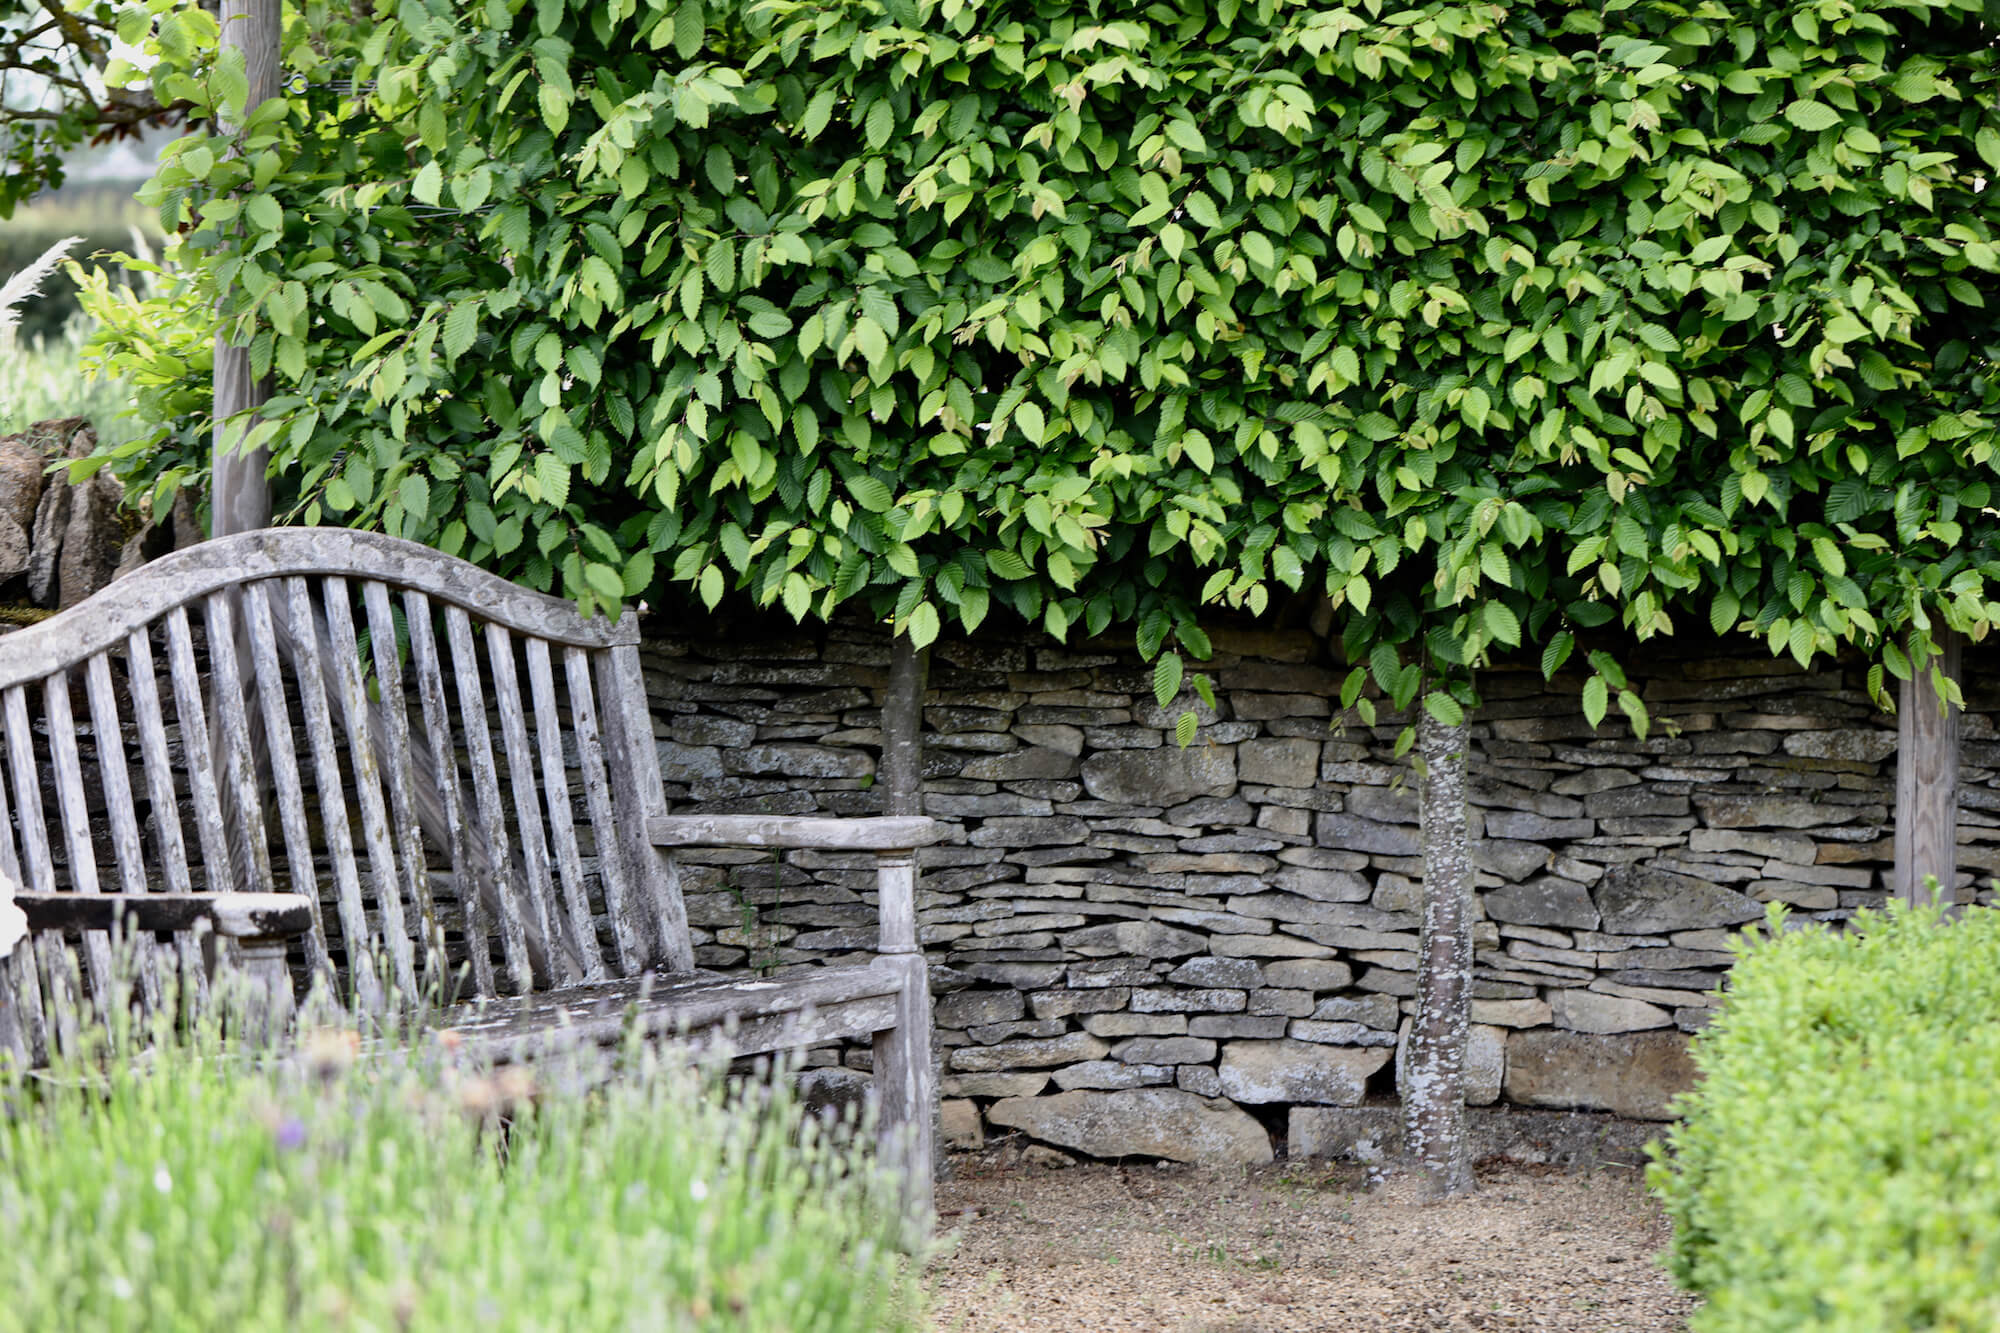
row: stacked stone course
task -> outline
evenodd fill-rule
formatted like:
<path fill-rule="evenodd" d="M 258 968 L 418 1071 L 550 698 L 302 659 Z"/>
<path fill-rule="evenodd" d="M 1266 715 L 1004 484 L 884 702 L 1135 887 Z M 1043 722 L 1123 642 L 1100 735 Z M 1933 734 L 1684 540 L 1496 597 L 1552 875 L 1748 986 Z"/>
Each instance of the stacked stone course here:
<path fill-rule="evenodd" d="M 1401 720 L 1336 718 L 1340 671 L 1309 632 L 1238 628 L 1215 631 L 1213 711 L 1189 694 L 1159 708 L 1147 668 L 1127 644 L 1067 646 L 1024 638 L 947 641 L 935 647 L 925 713 L 926 812 L 954 825 L 954 840 L 923 855 L 919 921 L 939 985 L 936 1012 L 950 1129 L 1011 1129 L 1090 1154 L 1264 1161 L 1275 1129 L 1296 1144 L 1327 1142 L 1329 1109 L 1393 1093 L 1393 1059 L 1415 995 L 1422 868 L 1413 774 L 1392 751 Z M 1728 964 L 1727 934 L 1782 901 L 1803 918 L 1836 921 L 1885 897 L 1896 732 L 1860 689 L 1860 668 L 1803 671 L 1732 645 L 1645 654 L 1633 675 L 1659 725 L 1641 742 L 1618 720 L 1593 731 L 1577 711 L 1577 683 L 1504 668 L 1484 675 L 1469 782 L 1479 891 L 1471 1097 L 1658 1117 L 1689 1076 L 1684 1037 L 1704 1024 Z M 683 812 L 870 813 L 889 643 L 878 625 L 816 629 L 687 618 L 650 625 L 645 657 L 670 799 Z M 722 854 L 683 869 L 700 964 L 726 970 L 811 966 L 873 946 L 872 867 L 854 856 Z M 1986 699 L 1970 684 L 1960 863 L 1984 883 L 2000 865 L 2000 758 Z M 1174 745 L 1174 720 L 1191 708 L 1202 723 L 1191 747 Z"/>

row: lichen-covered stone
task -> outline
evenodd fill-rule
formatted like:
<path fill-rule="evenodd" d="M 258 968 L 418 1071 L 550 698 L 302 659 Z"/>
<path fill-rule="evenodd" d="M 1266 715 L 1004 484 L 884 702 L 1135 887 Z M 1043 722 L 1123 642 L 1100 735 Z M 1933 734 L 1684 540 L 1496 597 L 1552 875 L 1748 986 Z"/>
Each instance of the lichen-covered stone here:
<path fill-rule="evenodd" d="M 1556 1026 L 1566 1030 L 1597 1034 L 1621 1033 L 1668 1026 L 1673 1022 L 1670 1012 L 1643 1001 L 1574 988 L 1552 990 L 1549 1001 Z"/>
<path fill-rule="evenodd" d="M 1208 946 L 1206 938 L 1193 932 L 1173 928 L 1155 921 L 1122 921 L 1122 922 L 1066 932 L 1062 939 L 1067 949 L 1087 956 L 1095 952 L 1150 958 L 1178 958 L 1199 952 Z"/>
<path fill-rule="evenodd" d="M 1637 1119 L 1668 1119 L 1671 1099 L 1692 1086 L 1696 1074 L 1683 1033 L 1668 1030 L 1602 1036 L 1538 1028 L 1509 1036 L 1504 1088 L 1508 1100 L 1532 1106 L 1602 1110 Z"/>
<path fill-rule="evenodd" d="M 1107 1054 L 1110 1048 L 1104 1040 L 1086 1033 L 1070 1033 L 1059 1037 L 1008 1041 L 992 1045 L 958 1047 L 951 1052 L 950 1067 L 955 1071 L 966 1073 L 986 1073 L 1022 1069 L 1041 1068 L 1098 1059 Z"/>
<path fill-rule="evenodd" d="M 1601 919 L 1585 885 L 1553 875 L 1543 875 L 1521 883 L 1509 884 L 1487 892 L 1482 899 L 1487 915 L 1497 921 L 1536 926 L 1553 926 L 1574 929 L 1595 929 Z"/>
<path fill-rule="evenodd" d="M 1658 934 L 1733 925 L 1763 917 L 1763 907 L 1745 895 L 1696 878 L 1641 865 L 1619 867 L 1607 874 L 1594 890 L 1594 900 L 1606 932 L 1621 934 Z"/>
<path fill-rule="evenodd" d="M 1227 1101 L 1202 1098 L 1178 1089 L 1149 1088 L 1114 1092 L 1073 1091 L 1050 1097 L 1008 1099 L 994 1104 L 986 1113 L 989 1123 L 1101 1158 L 1140 1156 L 1190 1162 L 1260 1164 L 1274 1158 L 1269 1136 L 1250 1115 Z"/>
<path fill-rule="evenodd" d="M 1286 1039 L 1274 1041 L 1236 1041 L 1225 1044 L 1218 1071 L 1225 1096 L 1242 1103 L 1296 1103 L 1351 1106 L 1360 1103 L 1369 1077 L 1388 1063 L 1392 1053 L 1388 1049 L 1328 1046 Z"/>
<path fill-rule="evenodd" d="M 1081 771 L 1085 789 L 1097 800 L 1126 804 L 1172 805 L 1200 796 L 1228 796 L 1238 783 L 1234 746 L 1192 746 L 1185 750 L 1165 747 L 1158 750 L 1101 752 L 1082 762 Z"/>

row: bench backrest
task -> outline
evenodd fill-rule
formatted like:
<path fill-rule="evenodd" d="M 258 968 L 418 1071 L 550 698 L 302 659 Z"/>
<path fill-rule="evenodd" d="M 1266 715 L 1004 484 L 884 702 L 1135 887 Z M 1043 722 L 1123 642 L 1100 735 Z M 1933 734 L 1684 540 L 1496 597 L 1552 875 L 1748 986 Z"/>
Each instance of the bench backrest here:
<path fill-rule="evenodd" d="M 670 860 L 652 854 L 645 823 L 666 809 L 637 650 L 636 618 L 584 620 L 570 604 L 521 588 L 426 547 L 375 534 L 329 529 L 272 529 L 211 541 L 159 559 L 58 616 L 0 639 L 0 870 L 34 892 L 289 891 L 310 897 L 318 914 L 304 961 L 373 1008 L 384 1000 L 374 959 L 406 996 L 462 974 L 478 996 L 692 967 L 687 926 Z"/>

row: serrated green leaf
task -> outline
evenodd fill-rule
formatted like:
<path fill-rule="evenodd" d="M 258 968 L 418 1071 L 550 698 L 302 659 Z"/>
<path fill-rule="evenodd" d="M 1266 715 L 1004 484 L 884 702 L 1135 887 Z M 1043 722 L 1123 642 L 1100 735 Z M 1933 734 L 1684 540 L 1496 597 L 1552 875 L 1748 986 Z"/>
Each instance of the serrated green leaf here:
<path fill-rule="evenodd" d="M 1609 708 L 1608 684 L 1603 677 L 1595 675 L 1585 682 L 1582 694 L 1582 705 L 1585 719 L 1594 730 L 1603 720 Z"/>
<path fill-rule="evenodd" d="M 1198 719 L 1192 711 L 1185 711 L 1177 717 L 1175 725 L 1175 737 L 1177 746 L 1182 749 L 1188 748 L 1196 738 L 1198 727 Z"/>
<path fill-rule="evenodd" d="M 1163 709 L 1180 692 L 1184 671 L 1184 664 L 1177 653 L 1166 653 L 1156 662 L 1153 674 L 1153 689 L 1157 705 Z"/>
<path fill-rule="evenodd" d="M 1554 635 L 1544 649 L 1541 661 L 1541 666 L 1545 679 L 1551 679 L 1562 667 L 1572 654 L 1575 646 L 1575 637 L 1570 631 L 1564 630 Z"/>
<path fill-rule="evenodd" d="M 847 488 L 849 492 L 863 509 L 873 513 L 884 513 L 894 506 L 894 493 L 884 482 L 870 475 L 858 474 L 847 480 Z"/>
<path fill-rule="evenodd" d="M 1426 711 L 1442 725 L 1456 727 L 1465 724 L 1465 714 L 1462 705 L 1450 695 L 1441 691 L 1434 690 L 1424 694 L 1423 705 Z"/>

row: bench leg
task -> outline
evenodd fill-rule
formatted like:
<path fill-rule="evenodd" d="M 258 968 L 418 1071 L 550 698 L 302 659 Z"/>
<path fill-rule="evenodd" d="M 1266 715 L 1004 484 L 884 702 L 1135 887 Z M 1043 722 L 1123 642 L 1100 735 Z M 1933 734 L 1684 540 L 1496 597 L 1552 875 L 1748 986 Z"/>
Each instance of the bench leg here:
<path fill-rule="evenodd" d="M 31 954 L 32 945 L 24 939 L 15 950 L 0 956 L 0 1062 L 11 1061 L 16 1071 L 34 1067 L 42 1061 L 39 995 L 31 989 L 36 985 Z"/>
<path fill-rule="evenodd" d="M 245 995 L 247 1034 L 254 1041 L 269 1043 L 278 1039 L 289 1024 L 295 1008 L 291 977 L 287 964 L 287 937 L 249 937 L 238 941 L 235 964 L 249 992 Z"/>
<path fill-rule="evenodd" d="M 906 1234 L 908 1247 L 915 1250 L 927 1241 L 935 1221 L 933 1185 L 933 1111 L 936 1095 L 932 1058 L 932 1017 L 926 961 L 919 953 L 880 957 L 875 965 L 902 972 L 902 986 L 897 1003 L 897 1027 L 874 1034 L 874 1068 L 879 1107 L 882 1160 L 901 1176 Z"/>

